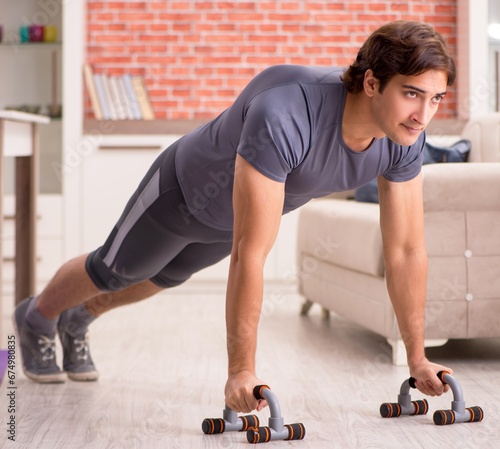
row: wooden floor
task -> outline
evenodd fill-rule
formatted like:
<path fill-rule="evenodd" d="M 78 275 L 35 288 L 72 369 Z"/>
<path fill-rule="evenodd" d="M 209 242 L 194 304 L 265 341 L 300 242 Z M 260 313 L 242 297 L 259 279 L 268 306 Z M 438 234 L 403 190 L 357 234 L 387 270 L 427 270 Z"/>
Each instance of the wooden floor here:
<path fill-rule="evenodd" d="M 16 443 L 7 440 L 6 378 L 1 385 L 0 448 L 89 449 L 219 448 L 226 449 L 250 448 L 243 433 L 229 433 L 208 437 L 201 432 L 201 422 L 205 417 L 221 417 L 226 369 L 223 289 L 197 288 L 186 286 L 169 295 L 159 295 L 142 303 L 117 310 L 98 320 L 91 326 L 91 351 L 101 375 L 99 382 L 84 384 L 69 381 L 61 385 L 40 385 L 27 380 L 19 369 L 16 379 Z M 308 432 L 304 441 L 268 443 L 269 447 L 298 448 L 385 449 L 432 448 L 479 449 L 498 448 L 500 439 L 500 340 L 455 341 L 428 351 L 433 360 L 451 366 L 463 390 L 467 406 L 479 405 L 485 410 L 484 422 L 438 427 L 432 423 L 433 410 L 450 408 L 451 392 L 439 398 L 429 398 L 430 412 L 426 416 L 383 419 L 378 415 L 381 402 L 396 402 L 401 383 L 408 375 L 406 368 L 390 365 L 390 348 L 382 338 L 336 317 L 324 322 L 319 309 L 313 308 L 309 317 L 299 317 L 300 298 L 289 290 L 270 286 L 266 292 L 259 336 L 258 368 L 260 377 L 271 386 L 279 400 L 286 423 L 302 422 Z M 270 412 L 266 409 L 258 414 L 262 422 L 266 423 Z M 423 397 L 415 392 L 413 400 Z"/>

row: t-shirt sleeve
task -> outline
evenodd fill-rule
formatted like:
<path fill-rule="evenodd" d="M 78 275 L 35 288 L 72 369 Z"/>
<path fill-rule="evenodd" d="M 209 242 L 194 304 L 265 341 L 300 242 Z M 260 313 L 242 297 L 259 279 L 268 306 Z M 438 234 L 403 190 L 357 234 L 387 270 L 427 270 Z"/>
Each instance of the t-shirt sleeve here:
<path fill-rule="evenodd" d="M 236 152 L 265 176 L 279 182 L 285 182 L 288 174 L 301 163 L 305 155 L 309 142 L 310 129 L 305 101 L 302 93 L 297 85 L 290 85 L 273 88 L 260 93 L 251 100 L 245 112 L 244 123 L 240 140 Z"/>
<path fill-rule="evenodd" d="M 403 182 L 408 181 L 416 177 L 420 173 L 423 160 L 423 153 L 426 137 L 424 131 L 413 145 L 408 147 L 400 147 L 400 156 L 391 168 L 391 169 L 382 175 L 391 182 Z"/>

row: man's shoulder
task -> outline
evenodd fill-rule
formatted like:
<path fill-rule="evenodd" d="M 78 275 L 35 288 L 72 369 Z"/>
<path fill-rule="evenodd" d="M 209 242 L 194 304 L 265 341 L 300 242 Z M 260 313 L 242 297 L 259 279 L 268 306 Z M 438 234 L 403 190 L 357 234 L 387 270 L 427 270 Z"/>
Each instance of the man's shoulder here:
<path fill-rule="evenodd" d="M 295 65 L 288 64 L 282 64 L 269 67 L 256 76 L 255 80 L 268 83 L 268 87 L 277 86 L 294 83 L 301 83 L 340 84 L 344 69 L 336 67 L 322 67 Z"/>
<path fill-rule="evenodd" d="M 343 69 L 328 67 L 314 67 L 295 65 L 278 65 L 267 68 L 256 77 L 249 85 L 245 94 L 247 105 L 253 104 L 255 111 L 261 113 L 265 111 L 271 113 L 284 107 L 288 110 L 298 108 L 297 113 L 301 109 L 307 114 L 307 105 L 311 102 L 315 102 L 316 97 L 324 96 L 326 91 L 331 91 L 330 85 L 341 86 L 342 82 L 340 78 L 343 73 Z M 313 87 L 328 85 L 328 87 L 318 90 Z"/>

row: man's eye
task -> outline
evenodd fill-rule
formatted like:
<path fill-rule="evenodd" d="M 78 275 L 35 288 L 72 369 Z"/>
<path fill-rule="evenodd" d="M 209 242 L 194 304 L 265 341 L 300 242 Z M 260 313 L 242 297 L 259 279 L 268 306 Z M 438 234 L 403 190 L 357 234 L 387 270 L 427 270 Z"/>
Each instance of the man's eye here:
<path fill-rule="evenodd" d="M 434 97 L 433 101 L 436 103 L 440 103 L 443 99 L 445 97 L 441 95 L 437 95 L 439 96 Z"/>
<path fill-rule="evenodd" d="M 407 91 L 406 93 L 405 91 L 405 95 L 409 98 L 416 98 L 418 94 L 416 93 L 418 92 L 411 91 Z"/>

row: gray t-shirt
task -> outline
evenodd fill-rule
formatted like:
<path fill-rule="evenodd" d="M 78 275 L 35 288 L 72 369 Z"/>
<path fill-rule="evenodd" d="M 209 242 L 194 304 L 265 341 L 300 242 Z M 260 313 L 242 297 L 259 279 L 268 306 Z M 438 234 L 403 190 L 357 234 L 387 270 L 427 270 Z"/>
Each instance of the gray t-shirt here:
<path fill-rule="evenodd" d="M 412 147 L 398 145 L 387 138 L 377 139 L 364 152 L 355 152 L 344 143 L 341 131 L 346 92 L 340 78 L 344 70 L 339 69 L 281 65 L 266 69 L 252 80 L 230 107 L 214 120 L 184 136 L 179 142 L 175 161 L 178 178 L 190 213 L 200 221 L 216 229 L 233 230 L 232 191 L 235 159 L 237 152 L 265 176 L 285 184 L 284 214 L 315 198 L 361 186 L 381 175 L 391 181 L 400 182 L 414 178 L 421 170 L 425 133 L 421 135 Z"/>

